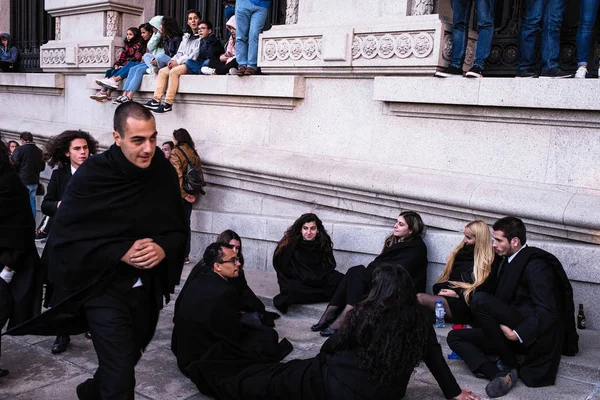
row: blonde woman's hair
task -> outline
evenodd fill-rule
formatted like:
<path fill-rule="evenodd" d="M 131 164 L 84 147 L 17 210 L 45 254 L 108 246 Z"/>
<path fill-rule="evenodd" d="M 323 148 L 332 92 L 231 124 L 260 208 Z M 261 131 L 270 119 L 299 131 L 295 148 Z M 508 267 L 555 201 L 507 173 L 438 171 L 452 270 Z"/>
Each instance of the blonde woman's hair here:
<path fill-rule="evenodd" d="M 489 227 L 486 223 L 480 220 L 469 222 L 465 227 L 475 236 L 474 260 L 473 273 L 474 283 L 453 281 L 449 281 L 450 287 L 463 289 L 463 293 L 466 303 L 469 304 L 471 296 L 474 290 L 484 282 L 490 273 L 492 264 L 494 259 L 494 255 Z M 464 246 L 466 242 L 462 241 L 452 252 L 437 282 L 439 283 L 448 281 L 451 272 L 453 268 L 456 255 Z"/>

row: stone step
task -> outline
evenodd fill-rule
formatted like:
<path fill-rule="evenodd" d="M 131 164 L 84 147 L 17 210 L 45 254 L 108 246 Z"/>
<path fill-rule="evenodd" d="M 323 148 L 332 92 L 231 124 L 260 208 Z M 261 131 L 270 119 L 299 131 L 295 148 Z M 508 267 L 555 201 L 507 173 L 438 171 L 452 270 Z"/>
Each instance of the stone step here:
<path fill-rule="evenodd" d="M 600 342 L 600 331 L 590 330 L 579 330 L 580 340 L 579 344 L 580 352 L 576 357 L 562 357 L 558 375 L 590 382 L 600 382 L 600 346 L 596 345 Z M 250 269 L 245 269 L 248 284 L 268 308 L 273 306 L 272 298 L 279 293 L 279 287 L 277 281 L 276 274 L 272 272 L 267 272 Z M 312 320 L 316 323 L 326 308 L 326 303 L 316 303 L 318 304 L 295 305 L 290 306 L 287 315 L 292 318 L 300 318 Z M 450 349 L 447 345 L 446 340 L 448 333 L 451 329 L 451 324 L 447 324 L 446 328 L 436 328 L 438 340 L 444 349 L 444 353 L 449 353 Z M 309 326 L 307 321 L 306 330 Z"/>

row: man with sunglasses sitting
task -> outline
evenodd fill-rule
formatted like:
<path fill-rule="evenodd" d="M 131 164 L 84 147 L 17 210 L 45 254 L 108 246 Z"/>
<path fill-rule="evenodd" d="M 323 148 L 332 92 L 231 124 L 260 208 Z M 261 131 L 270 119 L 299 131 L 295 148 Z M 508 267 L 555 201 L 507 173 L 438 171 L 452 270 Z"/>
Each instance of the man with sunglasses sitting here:
<path fill-rule="evenodd" d="M 220 363 L 220 367 L 230 369 L 232 374 L 244 365 L 240 360 L 249 361 L 281 361 L 292 349 L 292 345 L 284 338 L 280 343 L 277 332 L 273 329 L 243 318 L 241 310 L 243 302 L 238 293 L 227 280 L 238 277 L 241 264 L 236 254 L 229 244 L 216 242 L 209 245 L 204 253 L 203 259 L 190 275 L 176 301 L 171 348 L 177 359 L 179 369 L 194 382 L 200 391 L 210 395 L 205 379 L 207 365 L 214 365 L 215 360 Z"/>

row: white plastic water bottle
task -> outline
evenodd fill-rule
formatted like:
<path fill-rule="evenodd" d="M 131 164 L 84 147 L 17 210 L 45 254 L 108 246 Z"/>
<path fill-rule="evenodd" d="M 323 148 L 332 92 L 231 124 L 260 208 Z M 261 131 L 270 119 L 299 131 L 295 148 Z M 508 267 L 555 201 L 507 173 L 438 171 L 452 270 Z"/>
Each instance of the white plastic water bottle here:
<path fill-rule="evenodd" d="M 444 328 L 445 326 L 445 312 L 442 300 L 437 300 L 435 308 L 436 324 L 436 328 Z"/>

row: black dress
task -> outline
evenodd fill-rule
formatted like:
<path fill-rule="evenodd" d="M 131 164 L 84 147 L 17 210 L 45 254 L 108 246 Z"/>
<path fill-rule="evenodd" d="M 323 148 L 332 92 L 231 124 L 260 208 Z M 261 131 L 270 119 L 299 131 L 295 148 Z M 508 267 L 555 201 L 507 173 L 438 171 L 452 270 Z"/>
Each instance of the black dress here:
<path fill-rule="evenodd" d="M 336 266 L 333 256 L 329 257 L 320 249 L 318 241 L 306 241 L 301 239 L 294 241 L 273 257 L 273 265 L 277 273 L 278 282 L 280 287 L 280 293 L 273 300 L 275 307 L 284 312 L 289 304 L 306 304 L 322 302 L 328 302 L 342 279 L 343 274 L 335 270 Z"/>
<path fill-rule="evenodd" d="M 361 265 L 350 268 L 336 290 L 330 302 L 330 305 L 341 307 L 348 305 L 354 306 L 368 294 L 371 286 L 373 272 L 376 267 L 385 264 L 389 264 L 401 266 L 409 272 L 417 292 L 424 292 L 425 290 L 427 275 L 427 248 L 421 237 L 416 237 L 411 240 L 407 241 L 398 242 L 389 247 L 384 249 L 367 267 Z"/>

